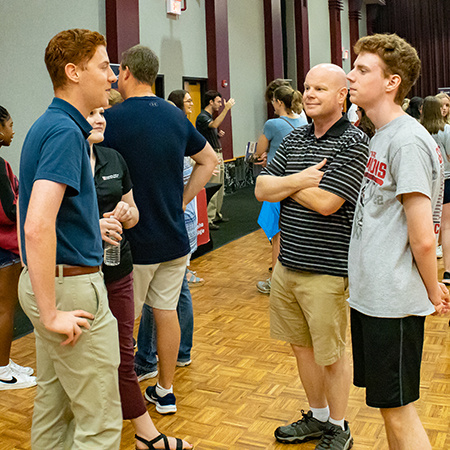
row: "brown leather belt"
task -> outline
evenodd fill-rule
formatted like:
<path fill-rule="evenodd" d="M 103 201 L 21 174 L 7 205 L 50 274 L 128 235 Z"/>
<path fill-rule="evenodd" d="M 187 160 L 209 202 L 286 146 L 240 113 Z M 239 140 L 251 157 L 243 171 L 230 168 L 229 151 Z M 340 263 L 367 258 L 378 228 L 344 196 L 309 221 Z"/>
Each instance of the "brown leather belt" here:
<path fill-rule="evenodd" d="M 100 266 L 78 266 L 62 265 L 62 277 L 69 277 L 95 273 L 100 271 Z M 58 277 L 60 276 L 59 267 L 61 266 L 57 265 L 55 272 L 55 276 Z"/>

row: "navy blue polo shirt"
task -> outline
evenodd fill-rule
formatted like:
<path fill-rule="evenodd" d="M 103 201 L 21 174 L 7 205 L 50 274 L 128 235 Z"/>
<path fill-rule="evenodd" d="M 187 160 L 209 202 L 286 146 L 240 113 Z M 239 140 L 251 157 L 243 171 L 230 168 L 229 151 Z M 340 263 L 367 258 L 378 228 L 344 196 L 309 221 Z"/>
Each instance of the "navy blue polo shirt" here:
<path fill-rule="evenodd" d="M 89 147 L 86 139 L 92 128 L 79 111 L 69 103 L 59 98 L 54 98 L 47 110 L 32 126 L 25 139 L 20 159 L 19 195 L 21 246 L 24 262 L 27 263 L 24 234 L 24 226 L 32 189 L 35 180 L 47 180 L 67 186 L 56 220 L 57 247 L 56 252 L 56 264 L 94 266 L 102 264 L 102 247 L 97 200 L 89 157 Z"/>
<path fill-rule="evenodd" d="M 172 260 L 187 255 L 190 250 L 182 205 L 184 188 L 183 179 L 184 157 L 193 155 L 201 151 L 206 146 L 206 140 L 192 125 L 181 110 L 162 99 L 154 96 L 147 97 L 132 97 L 105 111 L 106 124 L 105 139 L 101 145 L 115 149 L 122 155 L 128 166 L 133 184 L 134 198 L 140 214 L 139 221 L 136 226 L 124 231 L 130 242 L 134 264 L 154 264 Z"/>

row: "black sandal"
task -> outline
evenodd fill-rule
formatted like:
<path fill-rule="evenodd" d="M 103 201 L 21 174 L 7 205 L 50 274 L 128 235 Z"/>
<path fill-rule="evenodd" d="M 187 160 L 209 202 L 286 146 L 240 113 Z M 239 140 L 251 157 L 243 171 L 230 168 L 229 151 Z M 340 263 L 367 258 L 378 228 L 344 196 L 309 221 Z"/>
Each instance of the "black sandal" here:
<path fill-rule="evenodd" d="M 148 441 L 141 437 L 135 434 L 135 438 L 141 442 L 148 446 L 148 450 L 170 450 L 170 447 L 169 442 L 167 436 L 161 433 L 160 435 L 150 441 Z M 183 443 L 181 439 L 175 437 L 176 441 L 176 450 L 183 450 Z M 153 444 L 154 444 L 161 440 L 164 440 L 164 449 L 156 449 Z"/>

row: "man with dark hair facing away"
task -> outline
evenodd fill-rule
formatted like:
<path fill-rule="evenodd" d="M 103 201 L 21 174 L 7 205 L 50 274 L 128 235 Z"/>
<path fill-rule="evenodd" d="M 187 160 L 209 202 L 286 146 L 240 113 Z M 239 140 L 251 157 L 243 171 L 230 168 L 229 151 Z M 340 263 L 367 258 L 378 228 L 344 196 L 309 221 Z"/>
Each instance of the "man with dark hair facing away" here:
<path fill-rule="evenodd" d="M 45 53 L 45 62 L 53 84 L 55 97 L 47 110 L 32 126 L 25 139 L 20 161 L 20 221 L 21 253 L 25 267 L 19 280 L 19 297 L 21 305 L 33 324 L 36 338 L 37 380 L 38 385 L 34 408 L 31 438 L 33 450 L 64 449 L 120 449 L 122 417 L 118 385 L 119 348 L 117 324 L 109 309 L 106 289 L 100 269 L 103 255 L 96 194 L 91 170 L 87 140 L 91 127 L 85 119 L 93 109 L 107 106 L 111 84 L 117 79 L 110 67 L 104 37 L 96 32 L 78 29 L 60 32 L 50 40 Z"/>
<path fill-rule="evenodd" d="M 219 160 L 218 174 L 213 174 L 209 181 L 212 183 L 220 183 L 221 186 L 217 193 L 213 195 L 208 204 L 208 214 L 209 230 L 216 230 L 220 228 L 216 223 L 226 222 L 230 219 L 222 217 L 221 211 L 223 202 L 224 190 L 224 164 L 220 137 L 224 136 L 225 132 L 218 129 L 221 124 L 230 110 L 235 105 L 235 101 L 232 97 L 226 102 L 222 111 L 214 120 L 213 115 L 217 114 L 221 107 L 223 102 L 221 94 L 216 91 L 210 90 L 205 93 L 204 102 L 204 108 L 197 117 L 196 122 L 196 128 L 207 140 L 216 153 Z"/>

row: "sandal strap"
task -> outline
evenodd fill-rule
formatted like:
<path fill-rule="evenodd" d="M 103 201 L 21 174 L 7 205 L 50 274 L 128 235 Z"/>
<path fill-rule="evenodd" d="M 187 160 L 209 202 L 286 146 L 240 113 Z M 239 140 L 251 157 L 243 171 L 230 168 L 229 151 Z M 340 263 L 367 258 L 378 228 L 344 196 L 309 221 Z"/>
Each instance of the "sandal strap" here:
<path fill-rule="evenodd" d="M 148 446 L 149 450 L 156 450 L 153 444 L 154 444 L 162 439 L 164 440 L 165 450 L 170 450 L 169 440 L 168 442 L 167 436 L 161 433 L 156 437 L 150 441 L 148 441 L 141 437 L 135 434 L 135 439 L 136 439 Z M 179 439 L 177 439 L 177 450 L 178 450 L 178 443 Z M 179 448 L 182 449 L 182 446 Z"/>

